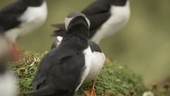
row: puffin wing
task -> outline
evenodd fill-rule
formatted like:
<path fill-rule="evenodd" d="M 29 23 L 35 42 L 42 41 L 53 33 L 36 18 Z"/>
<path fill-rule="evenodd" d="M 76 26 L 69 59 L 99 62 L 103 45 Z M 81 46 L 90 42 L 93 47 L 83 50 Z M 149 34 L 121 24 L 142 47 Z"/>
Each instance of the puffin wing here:
<path fill-rule="evenodd" d="M 104 23 L 105 22 L 109 19 L 110 15 L 111 15 L 110 12 L 104 12 L 106 13 L 102 13 L 91 15 L 87 15 L 88 20 L 89 19 L 91 24 L 90 29 L 90 38 L 92 38 L 94 36 L 98 29 L 100 29 L 100 28 Z"/>
<path fill-rule="evenodd" d="M 108 3 L 104 3 L 106 2 L 103 0 L 97 0 L 95 1 L 88 6 L 84 9 L 83 8 L 82 13 L 86 14 L 87 15 L 92 15 L 106 12 L 110 9 L 110 7 Z"/>
<path fill-rule="evenodd" d="M 0 32 L 2 33 L 8 30 L 16 27 L 20 25 L 21 21 L 19 19 L 20 17 L 26 9 L 27 8 L 26 5 L 19 0 L 18 1 L 11 4 L 7 6 L 0 10 Z"/>
<path fill-rule="evenodd" d="M 107 21 L 110 16 L 111 16 L 110 9 L 111 6 L 108 4 L 103 1 L 105 0 L 97 0 L 91 4 L 83 10 L 82 9 L 82 13 L 84 13 L 90 21 L 91 24 L 90 29 L 91 34 L 90 32 L 90 38 L 92 38 L 98 29 L 103 25 L 105 21 Z"/>
<path fill-rule="evenodd" d="M 93 53 L 94 51 L 102 53 L 102 51 L 100 47 L 99 48 L 99 44 L 98 46 L 95 42 L 88 40 L 88 42 Z"/>
<path fill-rule="evenodd" d="M 44 96 L 44 92 L 47 95 L 56 94 L 54 95 L 61 96 L 65 96 L 62 94 L 74 94 L 75 90 L 79 84 L 81 80 L 81 77 L 80 77 L 84 69 L 84 55 L 81 53 L 79 53 L 71 51 L 64 52 L 62 55 L 58 55 L 63 51 L 60 50 L 56 51 L 56 49 L 58 48 L 54 48 L 50 53 L 46 55 L 40 64 L 40 66 L 35 77 L 33 81 L 34 89 L 34 90 L 33 94 L 36 96 Z M 53 52 L 55 51 L 58 53 Z M 73 95 L 68 95 L 71 96 Z M 51 58 L 53 59 L 50 59 Z"/>

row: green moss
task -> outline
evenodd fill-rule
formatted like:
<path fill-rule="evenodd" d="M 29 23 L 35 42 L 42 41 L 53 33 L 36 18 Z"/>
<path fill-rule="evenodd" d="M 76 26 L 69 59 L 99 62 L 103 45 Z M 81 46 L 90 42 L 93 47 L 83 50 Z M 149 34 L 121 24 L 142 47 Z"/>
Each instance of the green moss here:
<path fill-rule="evenodd" d="M 96 80 L 96 84 L 95 89 L 97 96 L 141 96 L 142 94 L 146 89 L 144 86 L 143 82 L 140 75 L 135 74 L 132 70 L 130 70 L 127 66 L 119 64 L 119 63 L 116 62 L 111 65 L 107 64 L 105 64 L 105 65 L 100 75 L 101 76 L 98 76 Z M 32 87 L 31 84 L 32 78 L 33 78 L 41 58 L 45 53 L 36 53 L 27 51 L 26 53 L 25 51 L 21 59 L 20 60 L 16 62 L 13 62 L 12 66 L 15 71 L 16 69 L 16 72 L 19 78 L 19 82 L 21 91 L 21 93 L 23 93 L 31 91 Z M 83 85 L 80 89 L 76 94 L 75 96 L 84 96 L 83 89 L 86 90 L 90 89 L 90 84 L 86 84 L 88 85 Z"/>

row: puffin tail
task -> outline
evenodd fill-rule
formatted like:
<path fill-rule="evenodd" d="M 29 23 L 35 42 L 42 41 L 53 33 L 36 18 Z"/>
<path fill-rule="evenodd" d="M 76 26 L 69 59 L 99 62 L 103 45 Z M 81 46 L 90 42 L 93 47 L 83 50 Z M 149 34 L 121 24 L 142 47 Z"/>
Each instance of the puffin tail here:
<path fill-rule="evenodd" d="M 53 24 L 52 26 L 56 28 L 56 29 L 52 35 L 53 36 L 63 36 L 65 33 L 66 29 L 65 28 L 65 24 L 63 23 L 59 23 L 57 24 Z"/>

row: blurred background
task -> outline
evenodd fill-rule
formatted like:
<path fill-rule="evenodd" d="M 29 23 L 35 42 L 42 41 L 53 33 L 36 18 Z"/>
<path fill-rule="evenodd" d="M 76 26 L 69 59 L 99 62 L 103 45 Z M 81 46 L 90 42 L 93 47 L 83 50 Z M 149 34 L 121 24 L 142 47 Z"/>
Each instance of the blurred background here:
<path fill-rule="evenodd" d="M 109 58 L 114 61 L 120 62 L 121 64 L 125 64 L 132 68 L 136 72 L 142 75 L 146 84 L 150 84 L 152 82 L 156 82 L 164 78 L 170 74 L 170 17 L 170 5 L 169 7 L 170 1 L 168 0 L 130 0 L 131 6 L 131 17 L 129 22 L 127 26 L 123 30 L 104 40 L 101 44 L 102 49 Z M 19 39 L 18 43 L 19 42 L 24 50 L 28 50 L 40 52 L 46 51 L 50 49 L 53 38 L 49 36 L 53 33 L 54 28 L 51 27 L 51 24 L 59 23 L 64 21 L 65 16 L 69 13 L 73 11 L 79 11 L 95 0 L 47 0 L 49 12 L 48 19 L 44 26 L 36 30 L 30 34 L 24 37 Z M 15 0 L 0 0 L 0 8 L 2 8 L 9 3 Z"/>

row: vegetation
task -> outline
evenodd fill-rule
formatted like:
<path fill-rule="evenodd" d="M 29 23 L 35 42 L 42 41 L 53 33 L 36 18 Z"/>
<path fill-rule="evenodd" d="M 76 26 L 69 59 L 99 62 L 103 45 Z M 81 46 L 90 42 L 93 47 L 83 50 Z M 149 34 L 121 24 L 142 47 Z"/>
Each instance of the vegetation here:
<path fill-rule="evenodd" d="M 141 78 L 141 76 L 136 74 L 126 66 L 124 65 L 122 65 L 116 62 L 112 63 L 114 64 L 105 64 L 105 65 L 100 75 L 97 79 L 95 89 L 97 95 L 100 96 L 142 96 L 142 94 L 146 89 L 144 86 L 143 81 Z M 30 92 L 32 89 L 32 83 L 31 85 L 32 78 L 33 78 L 36 71 L 38 65 L 41 59 L 41 57 L 47 52 L 43 53 L 38 53 L 26 51 L 20 59 L 19 61 L 15 62 L 13 62 L 12 66 L 15 71 L 16 69 L 17 76 L 18 74 L 19 80 L 20 88 L 22 96 L 24 96 L 24 93 Z M 86 84 L 88 85 L 83 85 L 80 89 L 76 94 L 76 96 L 84 96 L 83 89 L 86 90 L 87 90 L 90 88 L 90 84 Z"/>

